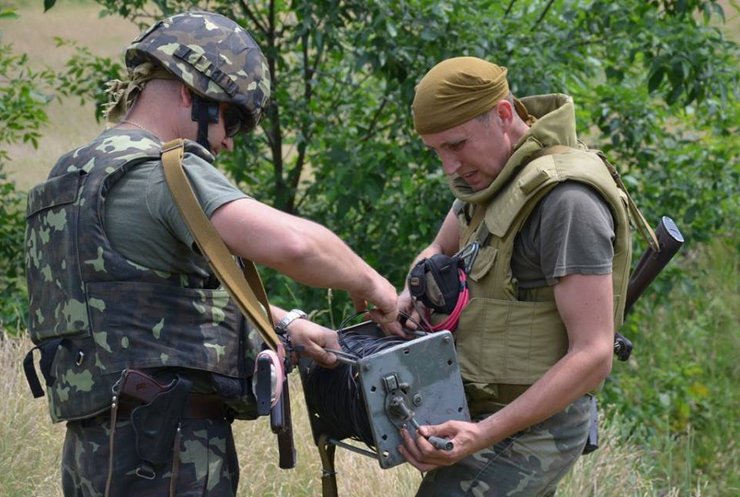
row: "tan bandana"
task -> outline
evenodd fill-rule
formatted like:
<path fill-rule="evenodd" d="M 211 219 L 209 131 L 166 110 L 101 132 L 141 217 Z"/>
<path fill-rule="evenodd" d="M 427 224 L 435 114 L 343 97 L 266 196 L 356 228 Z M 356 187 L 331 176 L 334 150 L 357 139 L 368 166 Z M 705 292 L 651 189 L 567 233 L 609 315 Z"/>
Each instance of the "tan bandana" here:
<path fill-rule="evenodd" d="M 163 68 L 150 62 L 145 62 L 128 71 L 129 72 L 127 80 L 112 80 L 106 83 L 106 92 L 108 95 L 108 102 L 104 107 L 106 119 L 109 124 L 114 124 L 119 122 L 127 113 L 144 87 L 146 82 L 153 79 L 177 79 L 170 73 Z"/>
<path fill-rule="evenodd" d="M 417 86 L 414 100 L 412 106 L 415 129 L 420 134 L 427 134 L 441 132 L 466 122 L 488 111 L 499 101 L 508 97 L 509 93 L 506 68 L 475 57 L 456 57 L 444 61 L 436 65 L 425 75 Z M 531 120 L 522 103 L 515 99 L 515 108 L 524 121 Z"/>

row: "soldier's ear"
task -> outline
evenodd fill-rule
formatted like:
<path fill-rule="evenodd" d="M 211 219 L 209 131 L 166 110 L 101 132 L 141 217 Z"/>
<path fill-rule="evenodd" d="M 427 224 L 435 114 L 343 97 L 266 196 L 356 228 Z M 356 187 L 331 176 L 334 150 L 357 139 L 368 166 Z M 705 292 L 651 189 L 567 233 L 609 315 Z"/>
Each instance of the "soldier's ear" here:
<path fill-rule="evenodd" d="M 180 102 L 184 107 L 191 107 L 193 103 L 193 96 L 191 90 L 184 84 L 180 84 L 180 88 L 179 92 Z"/>
<path fill-rule="evenodd" d="M 502 99 L 497 102 L 495 106 L 495 113 L 501 120 L 505 122 L 509 122 L 513 118 L 514 112 L 513 106 L 507 99 Z"/>

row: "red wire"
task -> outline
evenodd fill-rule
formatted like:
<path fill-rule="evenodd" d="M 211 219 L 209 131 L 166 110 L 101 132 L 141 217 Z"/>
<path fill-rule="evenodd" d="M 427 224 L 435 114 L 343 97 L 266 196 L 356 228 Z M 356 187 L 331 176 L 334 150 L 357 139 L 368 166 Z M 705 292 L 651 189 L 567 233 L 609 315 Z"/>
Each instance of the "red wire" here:
<path fill-rule="evenodd" d="M 440 323 L 431 327 L 432 331 L 448 330 L 453 332 L 456 328 L 461 314 L 469 300 L 469 290 L 466 284 L 466 277 L 465 272 L 461 269 L 459 269 L 460 279 L 462 290 L 459 295 L 455 307 L 446 320 Z"/>

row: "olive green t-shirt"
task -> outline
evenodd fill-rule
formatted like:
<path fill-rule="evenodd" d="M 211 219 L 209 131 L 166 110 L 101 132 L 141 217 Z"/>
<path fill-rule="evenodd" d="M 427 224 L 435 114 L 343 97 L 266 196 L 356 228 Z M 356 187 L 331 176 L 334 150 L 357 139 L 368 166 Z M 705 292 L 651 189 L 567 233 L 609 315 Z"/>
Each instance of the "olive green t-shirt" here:
<path fill-rule="evenodd" d="M 560 277 L 572 274 L 598 275 L 611 273 L 615 242 L 614 222 L 608 206 L 601 196 L 588 186 L 577 182 L 564 182 L 556 187 L 541 200 L 523 227 L 516 239 L 511 263 L 512 273 L 519 281 L 519 288 L 528 289 L 555 285 Z"/>
<path fill-rule="evenodd" d="M 165 179 L 161 160 L 143 162 L 136 165 L 115 184 L 108 194 L 105 205 L 105 229 L 113 247 L 129 260 L 153 269 L 174 273 L 183 273 L 205 277 L 210 273 L 205 259 L 193 250 L 193 239 L 173 200 Z M 221 206 L 236 199 L 247 198 L 246 194 L 237 189 L 222 173 L 206 160 L 192 153 L 186 153 L 183 160 L 184 168 L 203 210 L 209 218 Z"/>

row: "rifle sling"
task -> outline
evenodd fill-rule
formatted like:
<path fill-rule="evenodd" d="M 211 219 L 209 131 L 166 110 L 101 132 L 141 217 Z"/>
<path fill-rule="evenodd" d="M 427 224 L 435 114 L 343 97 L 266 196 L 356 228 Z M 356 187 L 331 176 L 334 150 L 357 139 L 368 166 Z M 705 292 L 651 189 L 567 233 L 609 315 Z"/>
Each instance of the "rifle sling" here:
<path fill-rule="evenodd" d="M 182 167 L 182 161 L 184 153 L 184 141 L 180 138 L 163 144 L 162 159 L 166 181 L 178 208 L 203 256 L 207 259 L 215 274 L 244 314 L 249 316 L 264 341 L 272 350 L 277 351 L 281 342 L 274 329 L 271 317 L 269 303 L 259 275 L 253 262 L 242 259 L 243 264 L 241 272 L 232 255 L 202 209 Z"/>
<path fill-rule="evenodd" d="M 643 238 L 646 242 L 656 253 L 661 251 L 660 245 L 653 229 L 643 215 L 630 195 L 622 180 L 620 175 L 616 169 L 606 158 L 602 151 L 597 151 L 598 155 L 606 166 L 615 182 L 618 186 L 625 194 L 627 198 L 630 217 Z"/>

